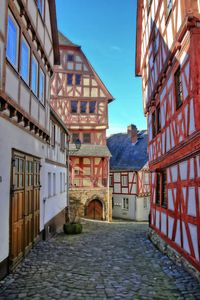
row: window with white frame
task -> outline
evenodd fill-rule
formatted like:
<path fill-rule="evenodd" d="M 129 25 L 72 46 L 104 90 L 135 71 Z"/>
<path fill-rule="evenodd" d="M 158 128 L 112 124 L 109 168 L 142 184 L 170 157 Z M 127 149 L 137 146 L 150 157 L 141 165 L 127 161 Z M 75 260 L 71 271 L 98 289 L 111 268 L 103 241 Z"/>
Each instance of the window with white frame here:
<path fill-rule="evenodd" d="M 121 177 L 121 182 L 123 187 L 127 187 L 128 185 L 128 175 L 126 174 L 122 174 Z"/>
<path fill-rule="evenodd" d="M 63 190 L 62 183 L 63 185 L 62 176 L 62 172 L 60 172 L 60 192 L 61 194 Z"/>
<path fill-rule="evenodd" d="M 129 199 L 127 198 L 123 198 L 122 201 L 122 207 L 124 210 L 128 210 L 129 208 Z"/>
<path fill-rule="evenodd" d="M 65 192 L 65 173 L 63 173 L 63 192 Z"/>
<path fill-rule="evenodd" d="M 32 71 L 31 82 L 31 86 L 32 90 L 37 97 L 38 89 L 38 63 L 35 57 L 33 55 L 32 58 Z"/>
<path fill-rule="evenodd" d="M 57 174 L 53 173 L 53 195 L 56 195 L 56 175 Z"/>
<path fill-rule="evenodd" d="M 39 98 L 40 102 L 44 105 L 44 101 L 45 97 L 44 93 L 45 89 L 45 76 L 42 70 L 40 68 L 39 79 Z"/>
<path fill-rule="evenodd" d="M 7 42 L 6 55 L 11 64 L 17 69 L 18 69 L 18 60 L 19 42 L 18 44 L 19 38 L 19 27 L 13 16 L 9 10 L 8 16 L 8 20 L 7 37 Z"/>
<path fill-rule="evenodd" d="M 29 83 L 29 78 L 30 60 L 30 48 L 24 37 L 22 38 L 21 47 L 21 61 L 20 72 L 23 79 L 28 85 Z"/>
<path fill-rule="evenodd" d="M 51 174 L 49 171 L 48 176 L 48 197 L 51 197 Z"/>

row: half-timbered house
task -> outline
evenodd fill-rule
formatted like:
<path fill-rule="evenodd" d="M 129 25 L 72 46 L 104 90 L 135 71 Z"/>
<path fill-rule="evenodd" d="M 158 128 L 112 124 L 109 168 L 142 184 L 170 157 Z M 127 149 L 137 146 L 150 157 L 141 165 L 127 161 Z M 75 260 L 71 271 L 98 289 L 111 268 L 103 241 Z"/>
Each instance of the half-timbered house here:
<path fill-rule="evenodd" d="M 0 278 L 8 272 L 8 266 L 12 269 L 24 256 L 38 239 L 44 228 L 44 214 L 44 205 L 45 189 L 44 185 L 47 150 L 47 146 L 50 141 L 50 108 L 49 104 L 50 88 L 50 82 L 53 72 L 53 66 L 59 62 L 58 40 L 54 0 L 17 0 L 1 1 L 0 8 L 0 193 L 1 197 L 0 204 Z M 48 212 L 48 216 L 55 217 L 55 214 Z"/>
<path fill-rule="evenodd" d="M 127 133 L 120 133 L 110 136 L 107 140 L 107 144 L 112 156 L 110 163 L 110 187 L 113 189 L 112 194 L 112 201 L 113 217 L 141 221 L 147 221 L 149 217 L 150 201 L 150 174 L 148 166 L 147 141 L 147 131 L 137 131 L 136 125 L 130 125 L 128 128 Z"/>
<path fill-rule="evenodd" d="M 199 54 L 200 40 L 200 12 L 199 1 L 195 0 L 182 1 L 178 0 L 138 0 L 137 25 L 136 66 L 136 75 L 142 76 L 142 83 L 144 111 L 148 119 L 149 141 L 149 165 L 152 173 L 151 196 L 151 223 L 152 233 L 165 245 L 170 245 L 166 249 L 175 249 L 177 258 L 177 252 L 184 257 L 183 262 L 189 262 L 200 271 L 200 213 L 199 209 L 200 191 L 200 118 L 200 100 L 199 96 L 200 78 Z"/>
<path fill-rule="evenodd" d="M 54 68 L 55 74 L 51 89 L 51 104 L 68 128 L 71 134 L 70 149 L 70 183 L 69 200 L 70 207 L 78 204 L 79 210 L 79 215 L 95 219 L 110 220 L 111 216 L 112 208 L 110 203 L 111 199 L 108 180 L 109 170 L 109 163 L 110 153 L 106 145 L 106 130 L 108 127 L 108 103 L 112 101 L 113 97 L 108 91 L 82 51 L 80 46 L 74 44 L 60 32 L 59 38 L 61 65 Z M 74 151 L 73 144 L 78 138 L 82 143 L 80 151 Z"/>

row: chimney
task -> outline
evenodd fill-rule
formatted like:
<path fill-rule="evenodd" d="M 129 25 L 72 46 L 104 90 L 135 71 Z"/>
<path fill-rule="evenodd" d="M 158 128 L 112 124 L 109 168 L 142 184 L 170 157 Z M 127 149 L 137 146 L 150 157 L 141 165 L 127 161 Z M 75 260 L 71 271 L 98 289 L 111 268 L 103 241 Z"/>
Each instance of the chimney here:
<path fill-rule="evenodd" d="M 137 137 L 137 127 L 134 125 L 132 124 L 127 127 L 127 132 L 130 137 L 131 137 L 131 143 L 135 144 L 136 143 L 138 138 Z"/>

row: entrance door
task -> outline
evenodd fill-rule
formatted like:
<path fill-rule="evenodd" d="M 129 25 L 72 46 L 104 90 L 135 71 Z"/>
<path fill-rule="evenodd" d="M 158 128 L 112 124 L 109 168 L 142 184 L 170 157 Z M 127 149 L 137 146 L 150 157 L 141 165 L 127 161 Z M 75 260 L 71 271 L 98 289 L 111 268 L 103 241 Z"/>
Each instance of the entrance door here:
<path fill-rule="evenodd" d="M 103 209 L 102 204 L 99 200 L 95 199 L 91 201 L 88 205 L 87 209 L 86 216 L 91 219 L 102 220 L 103 218 Z"/>
<path fill-rule="evenodd" d="M 11 199 L 11 225 L 10 254 L 11 270 L 22 258 L 32 247 L 34 241 L 38 238 L 39 232 L 39 191 L 40 187 L 39 176 L 40 161 L 33 157 L 14 152 L 12 162 L 12 176 Z"/>

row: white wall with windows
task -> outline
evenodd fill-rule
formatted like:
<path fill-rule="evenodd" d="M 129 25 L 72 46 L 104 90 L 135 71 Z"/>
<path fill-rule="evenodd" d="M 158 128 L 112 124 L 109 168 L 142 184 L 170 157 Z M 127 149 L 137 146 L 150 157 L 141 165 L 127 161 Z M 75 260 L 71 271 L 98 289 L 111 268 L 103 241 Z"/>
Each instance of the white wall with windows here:
<path fill-rule="evenodd" d="M 113 217 L 116 218 L 120 218 L 132 220 L 135 220 L 136 216 L 136 196 L 134 195 L 124 195 L 120 194 L 120 195 L 113 194 Z"/>
<path fill-rule="evenodd" d="M 45 181 L 46 183 L 44 187 L 43 210 L 43 214 L 40 216 L 41 220 L 41 225 L 43 226 L 63 210 L 67 205 L 67 168 L 61 166 L 55 165 L 51 163 L 45 162 L 44 170 L 45 174 Z"/>

